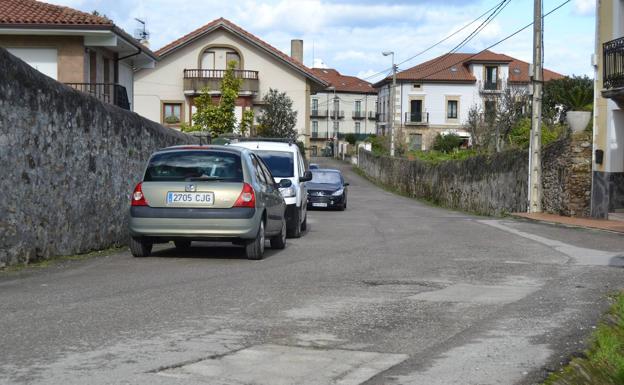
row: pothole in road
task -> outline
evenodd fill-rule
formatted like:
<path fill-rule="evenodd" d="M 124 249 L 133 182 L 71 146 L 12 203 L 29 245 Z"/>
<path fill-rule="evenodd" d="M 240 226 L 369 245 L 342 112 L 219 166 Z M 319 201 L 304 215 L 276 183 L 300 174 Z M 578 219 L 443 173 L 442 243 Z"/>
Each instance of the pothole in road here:
<path fill-rule="evenodd" d="M 335 349 L 324 349 L 266 344 L 242 349 L 223 356 L 216 356 L 195 362 L 170 367 L 157 372 L 158 375 L 182 379 L 190 379 L 217 385 L 253 384 L 258 385 L 303 385 L 332 384 L 353 385 L 360 384 L 381 372 L 387 370 L 408 358 L 407 355 Z"/>

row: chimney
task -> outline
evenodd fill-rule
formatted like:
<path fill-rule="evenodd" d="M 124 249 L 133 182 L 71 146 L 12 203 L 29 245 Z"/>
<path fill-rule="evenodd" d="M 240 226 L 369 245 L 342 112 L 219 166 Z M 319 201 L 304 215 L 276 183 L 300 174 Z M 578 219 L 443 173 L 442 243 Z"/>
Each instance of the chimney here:
<path fill-rule="evenodd" d="M 292 40 L 291 41 L 291 57 L 301 63 L 303 63 L 303 40 L 299 39 L 294 39 Z"/>

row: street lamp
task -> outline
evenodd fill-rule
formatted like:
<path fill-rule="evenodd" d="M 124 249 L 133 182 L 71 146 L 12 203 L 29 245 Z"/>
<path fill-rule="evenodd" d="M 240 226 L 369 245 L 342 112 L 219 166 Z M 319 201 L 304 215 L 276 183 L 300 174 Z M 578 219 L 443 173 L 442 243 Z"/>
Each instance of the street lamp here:
<path fill-rule="evenodd" d="M 397 66 L 395 65 L 394 52 L 392 51 L 383 51 L 382 54 L 384 56 L 392 56 L 392 65 L 393 77 L 391 93 L 390 97 L 391 101 L 390 109 L 391 115 L 390 122 L 390 135 L 391 139 L 390 148 L 390 155 L 393 157 L 395 154 L 395 143 L 394 136 L 395 138 L 394 129 L 395 112 L 396 96 L 395 97 L 396 89 L 396 78 Z"/>

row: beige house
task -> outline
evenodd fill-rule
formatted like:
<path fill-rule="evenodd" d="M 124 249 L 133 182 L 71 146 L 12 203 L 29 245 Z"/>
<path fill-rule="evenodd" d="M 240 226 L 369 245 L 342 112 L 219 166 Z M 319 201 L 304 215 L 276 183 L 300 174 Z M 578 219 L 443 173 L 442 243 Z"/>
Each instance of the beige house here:
<path fill-rule="evenodd" d="M 593 164 L 591 210 L 592 216 L 599 218 L 624 219 L 624 36 L 624 0 L 598 0 L 596 4 L 596 49 L 594 57 L 595 69 L 593 142 Z"/>
<path fill-rule="evenodd" d="M 206 86 L 216 98 L 220 93 L 220 83 L 226 68 L 226 63 L 233 61 L 238 63 L 234 74 L 243 80 L 235 112 L 239 120 L 245 109 L 258 110 L 262 104 L 262 97 L 272 88 L 286 93 L 293 101 L 293 109 L 298 112 L 296 128 L 300 135 L 300 139 L 309 145 L 310 128 L 310 95 L 326 88 L 327 84 L 303 64 L 303 42 L 299 40 L 292 40 L 292 56 L 287 55 L 226 19 L 220 18 L 176 40 L 157 51 L 160 59 L 155 68 L 139 70 L 135 78 L 135 89 L 136 111 L 148 119 L 177 128 L 182 122 L 190 124 L 195 111 L 194 100 Z"/>
<path fill-rule="evenodd" d="M 0 46 L 48 76 L 82 91 L 87 92 L 106 102 L 112 103 L 126 109 L 133 109 L 133 78 L 135 69 L 153 66 L 158 57 L 107 18 L 86 13 L 66 7 L 53 5 L 33 0 L 1 0 L 0 5 Z"/>

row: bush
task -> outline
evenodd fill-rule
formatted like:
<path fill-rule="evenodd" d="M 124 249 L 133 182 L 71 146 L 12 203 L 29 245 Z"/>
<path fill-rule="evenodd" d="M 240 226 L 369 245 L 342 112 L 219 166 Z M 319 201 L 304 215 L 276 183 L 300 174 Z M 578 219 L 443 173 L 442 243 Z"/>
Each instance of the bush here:
<path fill-rule="evenodd" d="M 378 155 L 389 155 L 389 138 L 385 136 L 378 136 L 373 134 L 368 137 L 366 141 L 371 143 L 371 149 L 373 154 Z"/>
<path fill-rule="evenodd" d="M 513 146 L 525 149 L 529 148 L 531 129 L 531 118 L 524 118 L 517 123 L 512 129 L 508 137 L 509 143 Z M 563 133 L 564 127 L 559 125 L 547 126 L 546 124 L 542 124 L 542 145 L 547 145 L 558 139 Z"/>
<path fill-rule="evenodd" d="M 445 135 L 439 134 L 434 138 L 433 149 L 436 151 L 447 153 L 451 152 L 456 149 L 460 147 L 464 140 L 457 135 L 453 134 L 447 134 Z"/>
<path fill-rule="evenodd" d="M 164 122 L 168 124 L 175 124 L 180 122 L 180 120 L 177 116 L 173 115 L 171 115 L 166 117 L 165 116 Z"/>
<path fill-rule="evenodd" d="M 470 158 L 481 154 L 475 150 L 461 150 L 457 149 L 451 152 L 427 151 L 419 151 L 419 150 L 408 152 L 408 159 L 417 159 L 435 164 L 445 161 L 452 160 L 462 160 Z"/>
<path fill-rule="evenodd" d="M 352 146 L 354 146 L 356 143 L 357 139 L 355 134 L 351 133 L 345 135 L 345 140 Z"/>

